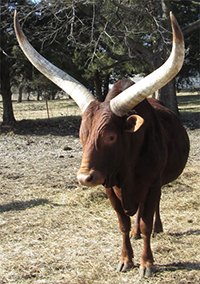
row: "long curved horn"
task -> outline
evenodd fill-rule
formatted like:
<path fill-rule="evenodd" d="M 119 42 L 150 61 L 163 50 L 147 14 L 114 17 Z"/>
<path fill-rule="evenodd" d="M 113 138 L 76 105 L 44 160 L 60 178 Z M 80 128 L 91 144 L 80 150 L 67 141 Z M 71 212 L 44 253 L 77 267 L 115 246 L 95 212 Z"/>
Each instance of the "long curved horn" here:
<path fill-rule="evenodd" d="M 14 20 L 14 26 L 17 39 L 20 46 L 22 50 L 30 62 L 44 75 L 63 90 L 72 97 L 72 98 L 77 104 L 83 113 L 84 111 L 90 103 L 90 102 L 94 100 L 93 96 L 82 84 L 66 73 L 52 64 L 37 52 L 31 45 L 26 38 L 19 24 L 16 10 L 15 9 Z"/>
<path fill-rule="evenodd" d="M 124 115 L 135 106 L 150 95 L 156 91 L 161 88 L 174 78 L 181 68 L 184 60 L 184 38 L 178 23 L 172 12 L 170 12 L 170 17 L 172 26 L 173 34 L 173 44 L 171 53 L 169 57 L 165 63 L 160 67 L 138 82 L 121 93 L 110 101 L 110 106 L 113 113 L 120 117 Z"/>

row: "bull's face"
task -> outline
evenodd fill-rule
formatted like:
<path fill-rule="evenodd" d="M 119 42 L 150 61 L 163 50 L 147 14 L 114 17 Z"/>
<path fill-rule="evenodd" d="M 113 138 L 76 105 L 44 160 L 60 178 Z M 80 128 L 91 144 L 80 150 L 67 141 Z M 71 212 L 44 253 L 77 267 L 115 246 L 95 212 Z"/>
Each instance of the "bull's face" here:
<path fill-rule="evenodd" d="M 88 186 L 95 186 L 101 184 L 108 186 L 114 185 L 115 180 L 118 169 L 123 156 L 124 146 L 123 144 L 125 136 L 125 132 L 135 132 L 143 123 L 143 119 L 137 115 L 132 115 L 128 117 L 119 117 L 112 113 L 108 102 L 101 103 L 97 101 L 93 101 L 82 115 L 82 121 L 80 129 L 80 137 L 83 147 L 83 155 L 81 165 L 77 175 L 77 178 L 80 184 Z"/>

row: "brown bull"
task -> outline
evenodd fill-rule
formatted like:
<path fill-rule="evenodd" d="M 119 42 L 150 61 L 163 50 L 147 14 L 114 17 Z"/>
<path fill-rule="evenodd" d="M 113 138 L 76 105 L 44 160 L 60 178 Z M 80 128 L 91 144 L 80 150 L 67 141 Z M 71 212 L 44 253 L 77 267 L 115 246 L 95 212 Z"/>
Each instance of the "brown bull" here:
<path fill-rule="evenodd" d="M 173 47 L 169 58 L 161 67 L 136 84 L 127 79 L 119 81 L 108 94 L 104 102 L 99 102 L 88 92 L 86 88 L 66 73 L 54 66 L 40 55 L 27 41 L 20 27 L 15 12 L 15 30 L 18 41 L 24 53 L 36 68 L 70 95 L 79 106 L 82 112 L 82 121 L 80 129 L 80 138 L 83 145 L 83 157 L 77 177 L 80 184 L 89 186 L 104 185 L 108 196 L 118 216 L 123 238 L 123 246 L 118 271 L 125 271 L 133 266 L 133 252 L 130 241 L 130 217 L 138 211 L 136 224 L 131 233 L 137 236 L 142 232 L 144 243 L 140 271 L 141 276 L 152 276 L 153 257 L 150 245 L 150 237 L 152 232 L 154 212 L 157 208 L 158 230 L 163 228 L 159 218 L 159 203 L 162 185 L 172 181 L 180 175 L 187 161 L 189 149 L 189 142 L 187 134 L 178 118 L 157 100 L 146 98 L 167 83 L 178 73 L 182 66 L 184 58 L 184 40 L 179 25 L 171 12 L 171 18 L 173 33 Z"/>

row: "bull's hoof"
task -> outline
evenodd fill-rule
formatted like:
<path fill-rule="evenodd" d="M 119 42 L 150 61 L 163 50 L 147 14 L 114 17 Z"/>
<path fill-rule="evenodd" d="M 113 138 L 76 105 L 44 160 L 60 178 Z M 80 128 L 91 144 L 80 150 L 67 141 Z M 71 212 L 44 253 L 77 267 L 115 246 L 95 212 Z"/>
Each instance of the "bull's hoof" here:
<path fill-rule="evenodd" d="M 120 261 L 117 269 L 117 272 L 126 272 L 135 266 L 134 265 L 133 263 L 124 263 Z"/>
<path fill-rule="evenodd" d="M 135 239 L 133 240 L 141 239 L 141 235 L 140 232 L 135 232 L 137 231 L 133 230 L 130 232 L 130 239 Z"/>
<path fill-rule="evenodd" d="M 154 238 L 158 235 L 157 234 L 164 232 L 163 231 L 162 229 L 158 230 L 159 229 L 155 230 L 154 230 L 152 234 L 153 239 Z"/>
<path fill-rule="evenodd" d="M 138 235 L 132 235 L 134 234 L 130 235 L 130 238 L 136 240 L 137 240 L 142 238 L 140 234 Z"/>
<path fill-rule="evenodd" d="M 140 230 L 138 230 L 134 228 L 130 231 L 130 238 L 136 239 L 135 240 L 143 238 L 141 236 L 141 234 Z"/>
<path fill-rule="evenodd" d="M 147 268 L 145 267 L 140 267 L 139 272 L 140 278 L 148 277 L 152 277 L 154 272 L 155 272 L 155 270 L 153 266 L 148 267 Z"/>

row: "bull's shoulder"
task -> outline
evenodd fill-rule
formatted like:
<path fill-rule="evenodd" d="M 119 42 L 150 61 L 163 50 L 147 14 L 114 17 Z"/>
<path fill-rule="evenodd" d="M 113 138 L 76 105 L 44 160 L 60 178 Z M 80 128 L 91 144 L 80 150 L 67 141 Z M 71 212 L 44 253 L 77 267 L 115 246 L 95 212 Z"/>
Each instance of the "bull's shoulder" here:
<path fill-rule="evenodd" d="M 180 146 L 180 142 L 187 149 L 188 149 L 189 141 L 188 136 L 184 127 L 182 124 L 181 120 L 170 110 L 166 107 L 165 106 L 161 101 L 153 99 L 148 99 L 149 104 L 150 103 L 154 110 L 155 115 L 159 124 L 161 132 L 167 144 L 170 148 L 172 143 L 178 147 Z"/>
<path fill-rule="evenodd" d="M 156 114 L 157 117 L 160 121 L 164 120 L 171 121 L 175 121 L 179 124 L 181 124 L 180 120 L 179 119 L 171 110 L 166 107 L 164 103 L 159 100 L 152 98 L 148 98 L 148 101 L 151 106 Z"/>

